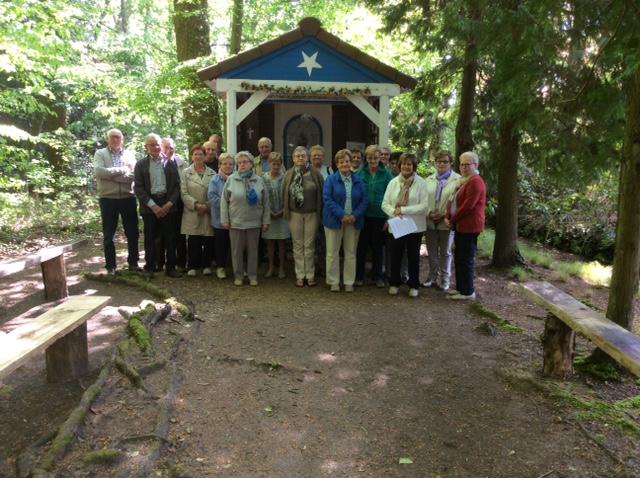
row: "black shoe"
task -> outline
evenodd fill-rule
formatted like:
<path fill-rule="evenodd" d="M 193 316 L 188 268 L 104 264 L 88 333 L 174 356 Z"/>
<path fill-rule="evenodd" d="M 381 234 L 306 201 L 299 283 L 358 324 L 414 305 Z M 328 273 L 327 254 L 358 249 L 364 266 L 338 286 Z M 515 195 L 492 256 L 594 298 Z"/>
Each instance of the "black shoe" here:
<path fill-rule="evenodd" d="M 141 268 L 136 264 L 130 264 L 127 269 L 129 272 L 140 273 L 142 272 L 142 268 Z"/>
<path fill-rule="evenodd" d="M 178 278 L 182 277 L 182 274 L 181 274 L 175 270 L 168 270 L 164 273 L 168 277 L 174 278 Z"/>

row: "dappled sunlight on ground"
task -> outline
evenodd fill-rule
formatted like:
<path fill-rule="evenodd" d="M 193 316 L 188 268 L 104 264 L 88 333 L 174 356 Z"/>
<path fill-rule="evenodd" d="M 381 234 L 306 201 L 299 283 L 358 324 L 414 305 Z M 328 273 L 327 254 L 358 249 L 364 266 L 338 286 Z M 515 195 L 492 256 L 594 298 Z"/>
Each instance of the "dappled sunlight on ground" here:
<path fill-rule="evenodd" d="M 333 363 L 337 361 L 338 360 L 334 353 L 333 352 L 331 353 L 321 353 L 317 355 L 319 361 L 326 363 Z"/>

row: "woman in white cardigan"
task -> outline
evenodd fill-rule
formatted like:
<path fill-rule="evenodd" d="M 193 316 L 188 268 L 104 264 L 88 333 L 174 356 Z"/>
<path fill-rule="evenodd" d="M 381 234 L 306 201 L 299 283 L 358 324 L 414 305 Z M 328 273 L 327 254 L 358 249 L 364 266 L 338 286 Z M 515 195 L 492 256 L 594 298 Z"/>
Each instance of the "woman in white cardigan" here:
<path fill-rule="evenodd" d="M 423 283 L 423 287 L 435 287 L 445 291 L 449 289 L 450 285 L 452 249 L 454 233 L 444 221 L 448 206 L 455 190 L 455 182 L 461 176 L 452 170 L 452 159 L 450 151 L 442 150 L 436 154 L 435 159 L 437 172 L 426 179 L 428 198 L 428 206 L 426 228 L 426 235 L 429 263 L 429 276 L 427 281 Z"/>
<path fill-rule="evenodd" d="M 418 296 L 419 280 L 419 263 L 421 239 L 426 228 L 427 196 L 427 189 L 426 182 L 416 174 L 417 164 L 417 159 L 415 155 L 405 153 L 399 158 L 400 174 L 390 181 L 387 187 L 382 204 L 382 209 L 389 218 L 411 216 L 417 227 L 417 231 L 398 238 L 391 238 L 391 265 L 389 294 L 397 295 L 401 282 L 400 273 L 402 257 L 406 249 L 409 278 L 408 282 L 409 290 L 409 297 L 414 298 Z"/>
<path fill-rule="evenodd" d="M 184 204 L 181 226 L 181 234 L 187 235 L 188 262 L 187 267 L 189 276 L 195 276 L 198 269 L 202 269 L 204 275 L 212 275 L 211 265 L 213 256 L 213 243 L 211 239 L 213 231 L 207 194 L 209 184 L 215 174 L 214 170 L 206 166 L 204 162 L 205 156 L 205 149 L 200 145 L 195 145 L 191 149 L 192 164 L 183 171 L 181 178 L 181 197 Z"/>

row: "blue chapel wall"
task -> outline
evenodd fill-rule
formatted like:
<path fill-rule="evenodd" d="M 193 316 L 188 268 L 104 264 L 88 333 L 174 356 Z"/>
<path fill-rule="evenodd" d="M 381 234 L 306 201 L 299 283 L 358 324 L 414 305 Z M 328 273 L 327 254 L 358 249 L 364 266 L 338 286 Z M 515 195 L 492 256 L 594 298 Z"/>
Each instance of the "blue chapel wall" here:
<path fill-rule="evenodd" d="M 315 38 L 305 38 L 258 59 L 222 74 L 219 78 L 232 79 L 265 80 L 298 81 L 315 81 L 349 83 L 394 83 L 387 78 L 331 48 Z M 317 51 L 316 61 L 322 68 L 314 68 L 310 77 L 306 68 L 298 67 L 303 61 L 303 51 L 310 57 Z"/>

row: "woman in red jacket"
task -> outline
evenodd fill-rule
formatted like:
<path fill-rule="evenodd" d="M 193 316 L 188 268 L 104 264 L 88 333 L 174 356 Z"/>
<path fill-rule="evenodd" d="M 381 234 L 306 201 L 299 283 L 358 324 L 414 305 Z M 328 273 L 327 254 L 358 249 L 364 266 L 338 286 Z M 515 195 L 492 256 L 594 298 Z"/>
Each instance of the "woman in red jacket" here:
<path fill-rule="evenodd" d="M 456 281 L 456 290 L 448 297 L 454 300 L 474 300 L 476 296 L 474 285 L 474 269 L 478 235 L 484 230 L 486 198 L 486 185 L 478 173 L 479 157 L 475 152 L 465 152 L 460 157 L 460 172 L 462 176 L 456 185 L 456 191 L 451 202 L 447 219 L 450 226 L 455 232 L 454 240 L 455 248 L 454 257 Z"/>

